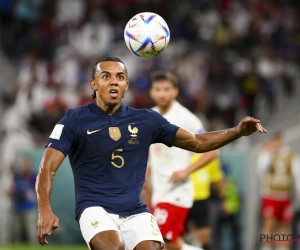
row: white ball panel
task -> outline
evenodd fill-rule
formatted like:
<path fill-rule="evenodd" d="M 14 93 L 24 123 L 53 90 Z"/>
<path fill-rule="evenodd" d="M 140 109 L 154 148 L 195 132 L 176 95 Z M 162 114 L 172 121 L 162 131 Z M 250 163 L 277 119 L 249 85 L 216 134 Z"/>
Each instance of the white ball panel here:
<path fill-rule="evenodd" d="M 155 43 L 154 42 L 154 46 L 158 49 L 156 50 L 161 51 L 166 47 L 166 41 L 167 40 L 163 39 Z"/>
<path fill-rule="evenodd" d="M 136 41 L 132 39 L 130 39 L 129 44 L 130 42 L 130 46 L 133 51 L 135 51 L 139 50 L 140 46 L 141 48 L 141 43 Z"/>

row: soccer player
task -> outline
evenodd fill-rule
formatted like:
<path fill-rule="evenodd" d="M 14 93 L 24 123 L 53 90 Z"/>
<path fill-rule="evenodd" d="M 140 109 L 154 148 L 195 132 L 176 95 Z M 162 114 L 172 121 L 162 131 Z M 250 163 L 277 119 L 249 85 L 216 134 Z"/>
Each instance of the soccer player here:
<path fill-rule="evenodd" d="M 195 134 L 171 124 L 156 111 L 144 109 L 139 110 L 128 107 L 122 104 L 122 99 L 129 86 L 127 70 L 123 62 L 119 58 L 106 57 L 94 65 L 92 79 L 89 84 L 94 91 L 95 102 L 87 105 L 71 109 L 67 113 L 58 123 L 53 130 L 41 161 L 36 183 L 36 189 L 38 205 L 37 238 L 41 245 L 48 244 L 46 237 L 58 227 L 59 220 L 52 210 L 50 202 L 50 196 L 55 174 L 67 154 L 73 171 L 75 185 L 76 213 L 76 218 L 79 223 L 82 234 L 90 249 L 97 250 L 157 250 L 163 248 L 164 242 L 154 217 L 147 209 L 140 196 L 145 177 L 147 165 L 149 146 L 153 143 L 163 143 L 169 146 L 174 146 L 200 153 L 217 149 L 243 136 L 247 136 L 257 131 L 264 133 L 268 132 L 260 124 L 260 120 L 250 117 L 245 117 L 236 127 L 220 131 L 200 134 Z"/>
<path fill-rule="evenodd" d="M 193 188 L 192 183 L 189 177 L 190 173 L 204 166 L 213 159 L 217 158 L 219 154 L 218 150 L 214 150 L 206 153 L 194 163 L 190 165 L 190 160 L 192 152 L 175 147 L 168 147 L 161 143 L 157 143 L 150 146 L 148 174 L 152 188 L 152 192 L 151 206 L 153 207 L 154 215 L 166 244 L 166 249 L 171 250 L 179 250 L 200 249 L 195 247 L 190 246 L 183 242 L 184 224 L 189 211 L 193 203 Z M 159 113 L 170 122 L 180 127 L 193 133 L 204 133 L 205 130 L 200 120 L 186 108 L 175 100 L 179 92 L 178 85 L 178 81 L 175 75 L 170 72 L 159 71 L 152 74 L 152 83 L 150 91 L 150 96 L 157 105 L 152 109 Z"/>
<path fill-rule="evenodd" d="M 295 191 L 296 197 L 294 198 L 299 199 L 300 195 L 300 185 L 299 181 L 300 177 L 300 160 L 299 155 L 290 148 L 285 142 L 282 133 L 276 133 L 269 141 L 265 142 L 258 156 L 257 163 L 257 172 L 258 176 L 261 180 L 261 188 L 260 192 L 261 198 L 261 210 L 262 226 L 261 233 L 265 235 L 272 235 L 279 234 L 290 235 L 291 233 L 294 211 L 293 196 Z M 270 242 L 265 241 L 261 243 L 261 250 L 279 249 L 286 250 L 290 249 L 291 242 L 288 241 Z"/>

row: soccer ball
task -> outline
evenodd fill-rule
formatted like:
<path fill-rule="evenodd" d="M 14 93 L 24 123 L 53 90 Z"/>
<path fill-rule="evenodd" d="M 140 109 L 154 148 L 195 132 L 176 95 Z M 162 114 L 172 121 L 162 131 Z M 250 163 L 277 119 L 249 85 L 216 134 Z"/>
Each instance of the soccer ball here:
<path fill-rule="evenodd" d="M 167 24 L 163 18 L 157 14 L 149 12 L 144 12 L 136 15 L 129 20 L 125 28 L 124 32 L 124 36 L 125 42 L 129 50 L 137 56 L 142 57 L 150 58 L 155 56 L 162 52 L 167 46 L 169 42 L 170 38 L 170 32 Z"/>

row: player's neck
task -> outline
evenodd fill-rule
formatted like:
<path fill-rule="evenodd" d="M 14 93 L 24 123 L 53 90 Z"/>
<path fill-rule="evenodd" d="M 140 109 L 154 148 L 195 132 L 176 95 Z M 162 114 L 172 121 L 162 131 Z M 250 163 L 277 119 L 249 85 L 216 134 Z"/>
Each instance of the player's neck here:
<path fill-rule="evenodd" d="M 171 101 L 173 102 L 170 102 L 170 104 L 166 106 L 161 106 L 157 107 L 159 108 L 159 113 L 162 115 L 166 114 L 171 108 L 173 105 L 175 101 Z"/>
<path fill-rule="evenodd" d="M 108 114 L 111 115 L 113 114 L 118 110 L 122 103 L 121 102 L 116 104 L 114 103 L 106 103 L 96 100 L 97 105 L 104 111 Z"/>

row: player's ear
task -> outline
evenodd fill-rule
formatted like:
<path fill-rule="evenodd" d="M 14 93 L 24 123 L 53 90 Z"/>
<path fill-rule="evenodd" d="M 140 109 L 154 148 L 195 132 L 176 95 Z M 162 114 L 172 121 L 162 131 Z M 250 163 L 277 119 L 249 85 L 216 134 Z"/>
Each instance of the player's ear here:
<path fill-rule="evenodd" d="M 153 98 L 153 93 L 152 86 L 149 91 L 149 94 L 150 98 L 154 99 Z"/>
<path fill-rule="evenodd" d="M 122 97 L 123 99 L 125 95 L 125 94 L 129 87 L 129 81 L 126 81 L 127 85 L 125 88 L 125 91 Z"/>
<path fill-rule="evenodd" d="M 90 81 L 90 85 L 91 89 L 96 90 L 97 90 L 96 87 L 95 81 L 92 79 Z"/>
<path fill-rule="evenodd" d="M 174 91 L 174 96 L 176 99 L 179 93 L 179 88 L 177 86 Z"/>

